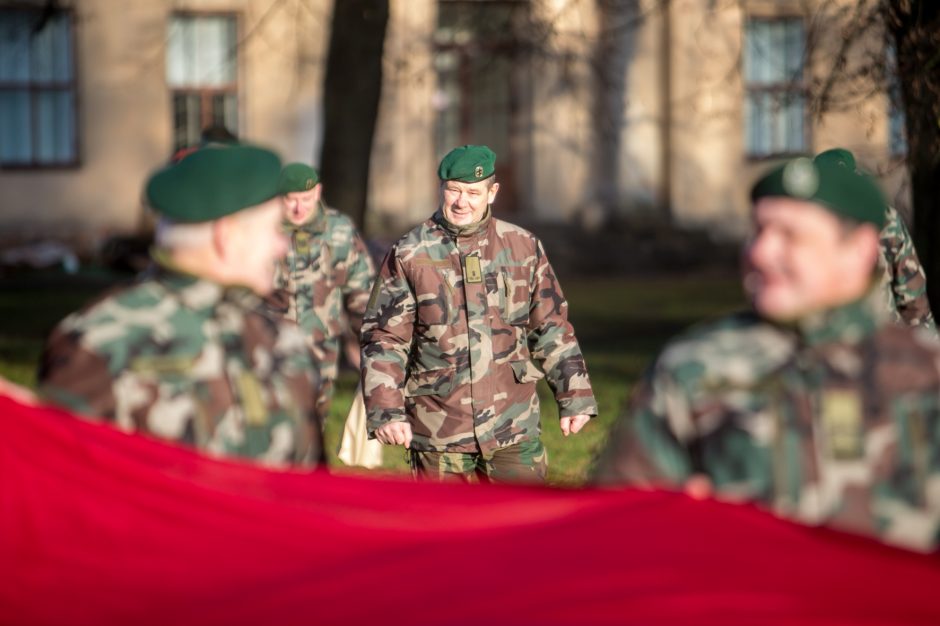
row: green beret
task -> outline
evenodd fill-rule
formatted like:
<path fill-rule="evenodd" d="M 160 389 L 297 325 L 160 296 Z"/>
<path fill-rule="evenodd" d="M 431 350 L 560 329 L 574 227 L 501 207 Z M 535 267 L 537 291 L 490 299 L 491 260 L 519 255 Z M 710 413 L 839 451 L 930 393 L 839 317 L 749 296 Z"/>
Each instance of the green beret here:
<path fill-rule="evenodd" d="M 455 180 L 461 182 L 471 183 L 486 179 L 495 174 L 495 164 L 496 156 L 487 146 L 465 145 L 452 150 L 444 157 L 439 166 L 438 175 L 442 181 Z"/>
<path fill-rule="evenodd" d="M 837 159 L 824 158 L 816 162 L 806 157 L 798 157 L 773 168 L 754 185 L 751 192 L 752 201 L 769 196 L 782 196 L 816 203 L 836 214 L 862 222 L 870 223 L 881 229 L 885 224 L 886 201 L 876 182 L 867 174 L 851 169 Z"/>
<path fill-rule="evenodd" d="M 197 150 L 152 175 L 146 186 L 146 197 L 154 211 L 177 222 L 192 223 L 211 221 L 264 202 L 278 195 L 277 187 L 281 164 L 277 154 L 263 148 L 245 145 L 234 145 L 230 147 L 208 147 Z"/>
<path fill-rule="evenodd" d="M 297 162 L 285 166 L 281 172 L 278 188 L 280 194 L 284 194 L 292 192 L 301 192 L 313 189 L 319 182 L 319 175 L 317 170 L 303 163 Z"/>
<path fill-rule="evenodd" d="M 855 156 L 850 151 L 842 148 L 834 148 L 822 152 L 816 155 L 812 161 L 817 164 L 833 163 L 847 168 L 852 171 L 857 171 Z"/>

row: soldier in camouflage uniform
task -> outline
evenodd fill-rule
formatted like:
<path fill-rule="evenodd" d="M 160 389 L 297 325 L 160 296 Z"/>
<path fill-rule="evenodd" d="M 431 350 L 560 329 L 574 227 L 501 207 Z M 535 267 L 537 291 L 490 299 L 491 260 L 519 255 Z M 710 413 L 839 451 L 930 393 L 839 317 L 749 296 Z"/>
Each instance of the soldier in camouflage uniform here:
<path fill-rule="evenodd" d="M 312 464 L 321 459 L 321 439 L 313 417 L 318 376 L 299 328 L 267 314 L 260 297 L 271 290 L 275 260 L 286 252 L 286 243 L 279 229 L 283 203 L 277 191 L 281 160 L 268 150 L 247 146 L 200 149 L 152 176 L 146 188 L 147 200 L 160 217 L 154 256 L 160 270 L 133 285 L 116 291 L 63 320 L 48 338 L 39 373 L 41 395 L 84 415 L 113 423 L 116 427 L 186 444 L 216 455 L 252 458 L 267 465 Z"/>
<path fill-rule="evenodd" d="M 869 176 L 837 165 L 799 158 L 773 169 L 752 190 L 754 231 L 746 251 L 745 287 L 752 299 L 753 310 L 694 328 L 670 343 L 648 371 L 632 397 L 627 415 L 616 425 L 595 470 L 598 482 L 683 487 L 700 495 L 713 490 L 719 497 L 762 503 L 788 518 L 882 538 L 891 543 L 918 549 L 935 547 L 940 521 L 940 349 L 925 331 L 891 323 L 883 302 L 877 267 L 879 239 L 887 204 Z"/>
<path fill-rule="evenodd" d="M 276 312 L 299 325 L 320 368 L 321 392 L 317 399 L 317 411 L 321 424 L 328 415 L 344 332 L 347 328 L 358 337 L 375 273 L 371 258 L 353 222 L 338 211 L 325 207 L 321 201 L 322 188 L 317 171 L 304 163 L 291 163 L 282 170 L 279 189 L 285 196 L 285 215 L 284 228 L 289 240 L 288 254 L 278 263 L 275 281 L 275 291 L 269 301 Z"/>
<path fill-rule="evenodd" d="M 883 270 L 882 278 L 883 292 L 886 296 L 888 308 L 894 320 L 915 327 L 923 327 L 935 335 L 937 331 L 927 296 L 925 273 L 919 261 L 909 232 L 895 207 L 887 206 L 885 224 L 881 232 L 880 264 Z M 836 148 L 819 153 L 814 159 L 815 162 L 835 162 L 856 172 L 857 168 L 854 155 L 846 149 Z"/>
<path fill-rule="evenodd" d="M 382 442 L 409 448 L 413 470 L 420 476 L 476 476 L 497 480 L 544 481 L 548 460 L 539 437 L 539 403 L 535 382 L 546 377 L 559 405 L 561 431 L 566 435 L 579 431 L 597 411 L 584 360 L 567 317 L 567 304 L 540 242 L 531 233 L 493 217 L 490 208 L 499 187 L 495 179 L 495 156 L 486 146 L 465 146 L 448 153 L 437 171 L 442 182 L 442 205 L 435 215 L 398 240 L 381 265 L 362 328 L 362 376 L 369 431 Z"/>

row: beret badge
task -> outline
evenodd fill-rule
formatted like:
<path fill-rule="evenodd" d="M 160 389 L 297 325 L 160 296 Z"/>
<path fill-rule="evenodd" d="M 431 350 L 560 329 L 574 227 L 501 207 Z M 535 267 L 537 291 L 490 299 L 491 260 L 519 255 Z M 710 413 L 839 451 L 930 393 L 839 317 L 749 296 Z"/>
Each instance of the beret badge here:
<path fill-rule="evenodd" d="M 788 193 L 795 197 L 802 198 L 811 198 L 815 194 L 819 187 L 819 175 L 815 166 L 812 161 L 806 158 L 798 158 L 787 164 L 783 172 L 782 182 L 785 189 Z"/>

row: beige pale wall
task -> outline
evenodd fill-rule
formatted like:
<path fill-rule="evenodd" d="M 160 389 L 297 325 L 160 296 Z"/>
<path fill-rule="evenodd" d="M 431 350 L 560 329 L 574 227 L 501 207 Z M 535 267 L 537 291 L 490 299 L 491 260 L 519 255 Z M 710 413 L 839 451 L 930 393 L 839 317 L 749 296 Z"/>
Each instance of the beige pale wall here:
<path fill-rule="evenodd" d="M 713 230 L 734 234 L 739 230 L 743 213 L 740 198 L 744 160 L 743 130 L 741 112 L 743 94 L 738 67 L 740 55 L 742 20 L 741 12 L 729 7 L 731 3 L 721 3 L 722 10 L 709 10 L 709 4 L 698 0 L 673 0 L 670 18 L 672 37 L 671 55 L 671 157 L 669 177 L 672 216 L 681 224 L 692 226 L 706 225 Z"/>
<path fill-rule="evenodd" d="M 270 146 L 280 153 L 284 161 L 302 161 L 318 165 L 322 136 L 322 87 L 328 49 L 333 0 L 285 0 L 274 3 L 269 0 L 219 0 L 215 2 L 206 1 L 198 4 L 241 5 L 243 13 L 241 70 L 242 134 L 249 140 Z"/>
<path fill-rule="evenodd" d="M 3 202 L 0 212 L 0 236 L 53 237 L 79 240 L 90 247 L 108 235 L 135 231 L 145 220 L 140 195 L 145 176 L 168 158 L 171 147 L 171 115 L 164 61 L 168 19 L 173 10 L 238 12 L 243 44 L 240 51 L 241 134 L 247 139 L 271 146 L 288 159 L 310 159 L 319 152 L 322 69 L 332 4 L 330 0 L 293 0 L 277 3 L 277 10 L 269 12 L 270 0 L 211 0 L 127 2 L 120 0 L 75 0 L 69 5 L 75 8 L 81 166 L 71 170 L 0 171 Z"/>

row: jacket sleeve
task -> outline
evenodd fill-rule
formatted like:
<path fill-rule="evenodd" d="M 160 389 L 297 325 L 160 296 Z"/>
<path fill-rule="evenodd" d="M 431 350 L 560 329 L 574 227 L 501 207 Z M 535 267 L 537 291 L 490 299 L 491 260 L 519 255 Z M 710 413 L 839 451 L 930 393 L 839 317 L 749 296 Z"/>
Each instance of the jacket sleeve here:
<path fill-rule="evenodd" d="M 530 307 L 528 341 L 531 356 L 544 372 L 558 404 L 560 417 L 583 415 L 596 416 L 598 408 L 591 387 L 584 359 L 568 317 L 568 306 L 556 277 L 542 246 L 541 242 L 537 242 L 536 264 L 530 297 Z"/>
<path fill-rule="evenodd" d="M 38 374 L 39 394 L 45 400 L 86 416 L 100 417 L 112 422 L 116 416 L 116 399 L 107 359 L 83 345 L 81 332 L 66 327 L 66 322 L 56 327 L 47 340 L 40 362 Z"/>
<path fill-rule="evenodd" d="M 886 215 L 887 221 L 881 233 L 881 242 L 885 265 L 885 270 L 890 278 L 890 285 L 897 312 L 905 324 L 916 327 L 922 327 L 936 334 L 936 327 L 927 297 L 926 276 L 915 249 L 909 232 L 896 209 L 890 206 Z"/>
<path fill-rule="evenodd" d="M 694 426 L 685 393 L 671 374 L 655 364 L 646 374 L 634 390 L 626 409 L 611 430 L 606 447 L 595 463 L 592 482 L 603 484 L 628 484 L 642 486 L 681 487 L 693 473 L 693 463 L 687 442 L 693 435 Z"/>
<path fill-rule="evenodd" d="M 367 427 L 370 437 L 374 436 L 374 431 L 386 423 L 407 420 L 403 390 L 411 347 L 415 319 L 416 301 L 406 274 L 397 253 L 397 248 L 393 247 L 384 260 L 374 284 L 365 312 L 361 334 L 361 369 L 363 392 L 367 415 Z"/>
<path fill-rule="evenodd" d="M 358 231 L 353 227 L 351 231 L 351 240 L 349 244 L 349 251 L 345 264 L 345 270 L 346 276 L 341 285 L 344 309 L 348 317 L 351 329 L 358 336 L 361 331 L 362 322 L 369 299 L 375 274 L 374 266 L 370 255 Z"/>

